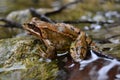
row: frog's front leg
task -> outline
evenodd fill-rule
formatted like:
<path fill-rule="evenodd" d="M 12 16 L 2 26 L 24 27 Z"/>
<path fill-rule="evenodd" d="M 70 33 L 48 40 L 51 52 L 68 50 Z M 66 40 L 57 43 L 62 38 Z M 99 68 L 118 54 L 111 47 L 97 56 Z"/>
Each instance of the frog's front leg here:
<path fill-rule="evenodd" d="M 42 39 L 45 44 L 45 45 L 47 48 L 46 52 L 44 53 L 46 53 L 45 57 L 48 58 L 52 59 L 56 57 L 55 53 L 55 49 L 54 45 L 49 41 L 51 40 L 46 39 Z"/>
<path fill-rule="evenodd" d="M 70 48 L 70 52 L 71 56 L 74 60 L 75 61 L 77 62 L 82 60 L 85 59 L 88 49 L 88 45 L 86 39 L 86 33 L 82 31 L 81 30 L 80 35 L 78 35 L 77 39 L 71 44 Z"/>

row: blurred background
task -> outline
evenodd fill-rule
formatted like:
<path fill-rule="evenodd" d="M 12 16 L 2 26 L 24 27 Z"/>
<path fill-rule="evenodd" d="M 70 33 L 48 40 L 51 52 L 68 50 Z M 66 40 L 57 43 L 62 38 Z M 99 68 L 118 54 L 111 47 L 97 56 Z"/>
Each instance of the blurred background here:
<path fill-rule="evenodd" d="M 77 0 L 30 0 L 26 1 L 22 0 L 0 0 L 0 16 L 4 16 L 11 12 L 12 11 L 26 9 L 31 7 L 38 8 L 58 8 L 70 2 L 77 1 Z M 100 11 L 107 11 L 112 10 L 112 11 L 114 10 L 119 11 L 120 9 L 120 0 L 78 0 L 80 1 L 81 1 L 75 9 L 77 10 L 81 10 L 80 14 L 81 13 L 85 11 L 93 11 L 91 12 Z"/>

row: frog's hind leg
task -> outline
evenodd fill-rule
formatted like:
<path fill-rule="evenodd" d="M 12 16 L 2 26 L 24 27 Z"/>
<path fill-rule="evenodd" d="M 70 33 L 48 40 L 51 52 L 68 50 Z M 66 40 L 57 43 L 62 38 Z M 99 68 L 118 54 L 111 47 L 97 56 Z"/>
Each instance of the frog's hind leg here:
<path fill-rule="evenodd" d="M 86 33 L 82 31 L 81 30 L 80 35 L 78 35 L 77 39 L 71 44 L 70 49 L 71 57 L 77 62 L 82 60 L 85 59 L 86 55 L 88 51 L 88 45 L 86 39 Z"/>
<path fill-rule="evenodd" d="M 86 39 L 87 42 L 89 46 L 89 49 L 94 51 L 98 53 L 102 53 L 101 52 L 96 43 L 87 35 L 85 36 L 87 36 Z"/>

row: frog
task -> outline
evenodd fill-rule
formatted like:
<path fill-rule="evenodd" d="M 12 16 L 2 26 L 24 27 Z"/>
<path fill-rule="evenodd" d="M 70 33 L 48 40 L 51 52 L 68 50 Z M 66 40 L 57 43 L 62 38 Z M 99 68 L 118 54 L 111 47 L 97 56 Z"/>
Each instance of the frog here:
<path fill-rule="evenodd" d="M 29 32 L 30 32 L 30 34 L 34 35 L 42 41 L 45 45 L 47 49 L 46 51 L 40 51 L 45 54 L 41 56 L 45 58 L 47 58 L 54 59 L 56 56 L 56 51 L 69 51 L 70 54 L 73 60 L 76 62 L 80 61 L 85 59 L 87 55 L 89 50 L 92 49 L 94 50 L 96 48 L 92 48 L 95 47 L 95 44 L 89 36 L 83 31 L 79 28 L 73 26 L 69 24 L 63 23 L 51 23 L 43 21 L 42 21 L 38 18 L 37 17 L 33 17 L 31 20 L 23 24 L 23 28 Z"/>

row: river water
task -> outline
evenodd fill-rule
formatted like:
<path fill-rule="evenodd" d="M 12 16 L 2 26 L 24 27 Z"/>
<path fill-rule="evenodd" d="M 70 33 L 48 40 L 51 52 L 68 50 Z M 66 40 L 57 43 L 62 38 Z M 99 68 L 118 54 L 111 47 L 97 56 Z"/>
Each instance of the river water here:
<path fill-rule="evenodd" d="M 91 52 L 91 58 L 87 60 L 80 61 L 78 64 L 74 63 L 70 63 L 69 65 L 67 64 L 68 65 L 67 68 L 70 73 L 70 75 L 68 79 L 69 80 L 120 80 L 120 61 L 117 61 L 119 60 L 112 58 L 114 59 L 103 58 L 105 57 L 100 57 L 97 55 L 92 51 Z"/>

